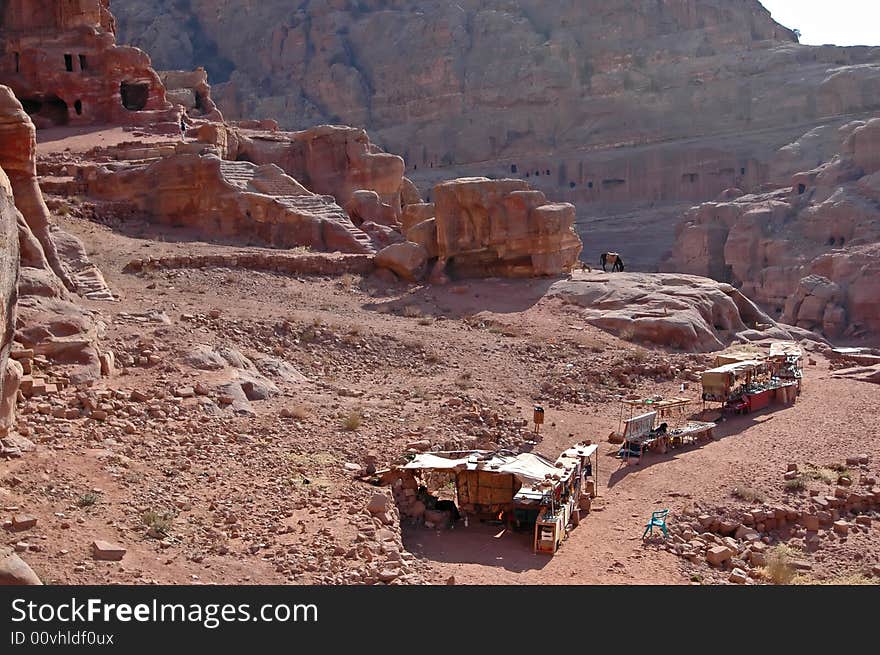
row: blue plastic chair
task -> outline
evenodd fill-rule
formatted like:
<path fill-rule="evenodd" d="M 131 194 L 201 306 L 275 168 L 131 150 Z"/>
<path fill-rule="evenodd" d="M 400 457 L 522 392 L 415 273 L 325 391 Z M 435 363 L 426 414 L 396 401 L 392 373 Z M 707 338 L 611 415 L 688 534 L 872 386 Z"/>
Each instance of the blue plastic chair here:
<path fill-rule="evenodd" d="M 647 525 L 642 538 L 644 538 L 649 535 L 653 536 L 653 529 L 655 526 L 660 528 L 663 532 L 664 538 L 668 537 L 668 531 L 666 521 L 669 511 L 668 509 L 664 510 L 653 512 L 650 522 Z"/>

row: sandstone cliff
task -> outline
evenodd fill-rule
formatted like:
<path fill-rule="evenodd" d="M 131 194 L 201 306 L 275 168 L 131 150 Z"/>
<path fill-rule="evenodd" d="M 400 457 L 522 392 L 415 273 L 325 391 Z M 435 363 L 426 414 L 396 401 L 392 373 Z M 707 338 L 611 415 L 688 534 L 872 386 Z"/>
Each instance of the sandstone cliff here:
<path fill-rule="evenodd" d="M 733 283 L 783 321 L 809 329 L 819 329 L 832 337 L 880 334 L 880 311 L 875 300 L 880 297 L 880 149 L 880 119 L 851 123 L 835 131 L 839 153 L 818 167 L 791 176 L 789 185 L 764 194 L 743 195 L 693 208 L 679 227 L 674 255 L 665 267 Z M 830 137 L 810 133 L 780 151 L 779 160 L 789 167 L 806 143 L 826 140 Z"/>
<path fill-rule="evenodd" d="M 50 236 L 49 213 L 38 184 L 36 172 L 36 131 L 34 125 L 9 87 L 0 86 L 0 166 L 6 171 L 15 199 L 15 203 L 26 221 L 28 234 L 22 245 L 22 257 L 26 265 L 38 269 L 49 269 L 67 288 L 73 288 L 73 283 L 63 266 Z"/>
<path fill-rule="evenodd" d="M 567 274 L 578 259 L 583 244 L 573 230 L 575 211 L 573 204 L 549 203 L 543 193 L 532 189 L 522 180 L 489 180 L 485 178 L 466 178 L 441 183 L 434 190 L 435 199 L 434 241 L 428 248 L 435 248 L 440 261 L 448 264 L 452 272 L 463 276 L 502 275 L 506 277 Z M 419 232 L 420 222 L 408 232 L 408 236 Z"/>
<path fill-rule="evenodd" d="M 841 124 L 880 106 L 880 48 L 801 47 L 791 31 L 775 23 L 757 0 L 476 0 L 259 1 L 219 0 L 131 0 L 114 4 L 124 39 L 149 51 L 162 67 L 190 68 L 203 64 L 211 75 L 219 105 L 228 117 L 276 117 L 283 127 L 300 129 L 326 121 L 365 127 L 385 150 L 403 155 L 409 176 L 425 190 L 444 179 L 468 176 L 520 177 L 555 200 L 577 204 L 582 232 L 602 240 L 595 250 L 638 250 L 629 260 L 643 269 L 652 269 L 672 243 L 675 211 L 662 211 L 668 203 L 706 201 L 730 186 L 753 192 L 774 175 L 769 166 L 776 150 L 818 125 Z M 592 228 L 612 212 L 621 218 Z M 649 221 L 650 240 L 636 234 Z"/>

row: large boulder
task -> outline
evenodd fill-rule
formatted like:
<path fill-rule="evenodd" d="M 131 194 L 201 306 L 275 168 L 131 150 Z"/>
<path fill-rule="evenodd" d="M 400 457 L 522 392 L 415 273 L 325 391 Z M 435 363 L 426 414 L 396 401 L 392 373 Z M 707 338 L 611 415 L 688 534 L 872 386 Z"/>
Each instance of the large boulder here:
<path fill-rule="evenodd" d="M 376 266 L 390 270 L 406 281 L 415 282 L 421 279 L 425 275 L 428 254 L 423 246 L 409 241 L 391 245 L 383 249 L 376 255 L 375 262 Z"/>
<path fill-rule="evenodd" d="M 455 273 L 466 276 L 493 276 L 524 277 L 567 274 L 578 259 L 583 246 L 574 229 L 575 207 L 566 203 L 548 203 L 543 193 L 531 189 L 525 181 L 511 179 L 463 178 L 440 183 L 434 188 L 438 257 L 451 263 Z"/>
<path fill-rule="evenodd" d="M 352 220 L 357 225 L 370 222 L 386 226 L 397 226 L 398 213 L 389 205 L 382 202 L 377 192 L 370 190 L 357 190 L 352 193 L 352 197 L 345 208 Z"/>
<path fill-rule="evenodd" d="M 0 585 L 31 586 L 42 585 L 41 580 L 26 562 L 25 562 L 9 548 L 5 547 L 0 547 Z"/>
<path fill-rule="evenodd" d="M 419 244 L 425 249 L 428 254 L 429 258 L 435 258 L 439 256 L 439 245 L 437 241 L 437 236 L 436 219 L 431 218 L 415 224 L 405 231 L 406 240 Z"/>

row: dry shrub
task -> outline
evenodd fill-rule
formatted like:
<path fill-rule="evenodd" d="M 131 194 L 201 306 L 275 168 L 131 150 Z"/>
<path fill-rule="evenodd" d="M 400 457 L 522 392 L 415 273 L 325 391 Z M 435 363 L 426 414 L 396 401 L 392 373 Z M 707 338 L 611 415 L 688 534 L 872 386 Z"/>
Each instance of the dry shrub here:
<path fill-rule="evenodd" d="M 318 336 L 316 328 L 309 326 L 302 330 L 299 336 L 300 341 L 307 343 L 315 342 Z"/>
<path fill-rule="evenodd" d="M 89 507 L 95 505 L 99 499 L 99 495 L 93 492 L 89 492 L 80 496 L 77 501 L 77 506 L 81 508 Z"/>
<path fill-rule="evenodd" d="M 806 470 L 805 473 L 810 479 L 818 480 L 830 485 L 835 483 L 838 478 L 838 474 L 830 468 L 826 467 L 811 467 Z"/>
<path fill-rule="evenodd" d="M 850 573 L 823 580 L 819 580 L 805 575 L 796 575 L 792 580 L 791 584 L 796 585 L 824 585 L 847 586 L 876 585 L 880 585 L 880 579 L 876 578 L 872 578 L 865 574 L 859 573 Z"/>
<path fill-rule="evenodd" d="M 414 305 L 408 305 L 403 308 L 403 316 L 410 318 L 422 318 L 423 314 L 420 308 Z"/>
<path fill-rule="evenodd" d="M 345 290 L 351 290 L 355 284 L 357 280 L 355 276 L 350 273 L 345 273 L 341 275 L 336 284 L 337 288 Z"/>
<path fill-rule="evenodd" d="M 573 342 L 579 346 L 583 346 L 593 353 L 600 353 L 605 351 L 605 346 L 593 336 L 584 334 L 579 332 L 573 338 Z"/>
<path fill-rule="evenodd" d="M 837 473 L 838 476 L 848 477 L 852 478 L 852 473 L 850 469 L 846 465 L 838 463 L 830 464 L 827 467 L 827 468 Z"/>
<path fill-rule="evenodd" d="M 802 477 L 798 477 L 793 479 L 785 481 L 784 488 L 787 493 L 796 493 L 802 491 L 807 487 Z"/>
<path fill-rule="evenodd" d="M 468 372 L 465 372 L 458 376 L 455 382 L 456 386 L 462 389 L 467 389 L 472 386 L 471 382 L 472 374 Z"/>
<path fill-rule="evenodd" d="M 627 325 L 621 329 L 618 335 L 620 339 L 627 341 L 633 341 L 636 335 L 635 330 L 632 326 Z"/>
<path fill-rule="evenodd" d="M 304 420 L 310 417 L 311 413 L 310 409 L 306 405 L 300 404 L 290 408 L 284 408 L 282 411 L 282 416 L 290 418 L 294 418 L 300 420 Z"/>
<path fill-rule="evenodd" d="M 148 528 L 150 533 L 157 536 L 165 536 L 170 532 L 173 522 L 173 514 L 166 512 L 160 513 L 153 510 L 149 510 L 142 515 L 143 524 Z"/>
<path fill-rule="evenodd" d="M 764 493 L 744 483 L 739 483 L 731 490 L 732 496 L 750 503 L 763 503 L 765 499 Z"/>
<path fill-rule="evenodd" d="M 356 431 L 361 425 L 363 421 L 363 414 L 361 409 L 355 409 L 350 412 L 344 417 L 342 422 L 343 428 L 347 431 Z"/>
<path fill-rule="evenodd" d="M 637 364 L 643 364 L 647 361 L 648 357 L 648 351 L 639 348 L 629 353 L 629 359 L 633 362 Z"/>
<path fill-rule="evenodd" d="M 790 547 L 781 543 L 768 552 L 766 559 L 765 573 L 767 578 L 772 584 L 781 585 L 788 585 L 795 579 L 795 570 L 792 564 L 792 560 L 795 556 L 795 551 Z"/>
<path fill-rule="evenodd" d="M 418 397 L 424 400 L 430 400 L 434 398 L 433 392 L 429 389 L 420 384 L 416 384 L 413 388 L 413 393 Z"/>

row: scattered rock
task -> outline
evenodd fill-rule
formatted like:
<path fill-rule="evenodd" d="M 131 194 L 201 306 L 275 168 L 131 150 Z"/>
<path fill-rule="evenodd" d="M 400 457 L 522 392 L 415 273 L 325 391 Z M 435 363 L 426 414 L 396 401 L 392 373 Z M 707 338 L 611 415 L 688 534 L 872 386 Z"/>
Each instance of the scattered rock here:
<path fill-rule="evenodd" d="M 110 542 L 99 540 L 95 540 L 92 545 L 93 557 L 98 560 L 109 561 L 118 561 L 122 560 L 127 551 L 126 549 L 116 544 Z"/>

